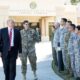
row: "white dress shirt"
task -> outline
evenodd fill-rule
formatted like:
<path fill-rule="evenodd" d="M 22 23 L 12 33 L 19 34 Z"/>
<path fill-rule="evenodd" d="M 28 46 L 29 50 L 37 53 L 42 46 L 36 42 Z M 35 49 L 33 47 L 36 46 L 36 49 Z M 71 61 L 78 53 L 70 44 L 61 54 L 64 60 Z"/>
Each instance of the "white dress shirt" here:
<path fill-rule="evenodd" d="M 11 42 L 10 46 L 13 47 L 14 45 L 14 29 L 12 29 L 12 35 Z M 11 28 L 8 28 L 8 32 L 10 36 L 10 32 Z"/>

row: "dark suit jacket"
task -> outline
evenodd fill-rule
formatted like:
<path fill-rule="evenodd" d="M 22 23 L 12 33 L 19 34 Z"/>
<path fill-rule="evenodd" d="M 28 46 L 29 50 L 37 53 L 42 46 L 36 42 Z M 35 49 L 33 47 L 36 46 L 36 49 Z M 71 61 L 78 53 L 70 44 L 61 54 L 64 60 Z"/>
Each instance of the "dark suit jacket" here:
<path fill-rule="evenodd" d="M 10 46 L 9 44 L 11 43 L 9 41 L 8 28 L 4 28 L 0 30 L 0 52 L 2 53 L 2 57 L 5 58 L 7 57 Z M 21 43 L 21 38 L 20 31 L 18 29 L 14 28 L 14 47 L 13 54 L 14 52 L 13 56 L 14 54 L 14 58 L 17 58 L 18 52 L 21 53 L 22 52 Z"/>

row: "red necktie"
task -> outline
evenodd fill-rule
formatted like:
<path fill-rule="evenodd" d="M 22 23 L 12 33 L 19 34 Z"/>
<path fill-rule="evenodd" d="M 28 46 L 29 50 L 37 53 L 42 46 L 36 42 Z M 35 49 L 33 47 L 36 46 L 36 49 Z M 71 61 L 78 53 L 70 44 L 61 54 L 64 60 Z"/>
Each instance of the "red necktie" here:
<path fill-rule="evenodd" d="M 10 29 L 9 38 L 10 43 L 10 47 L 11 49 L 11 45 L 12 35 L 12 29 Z"/>

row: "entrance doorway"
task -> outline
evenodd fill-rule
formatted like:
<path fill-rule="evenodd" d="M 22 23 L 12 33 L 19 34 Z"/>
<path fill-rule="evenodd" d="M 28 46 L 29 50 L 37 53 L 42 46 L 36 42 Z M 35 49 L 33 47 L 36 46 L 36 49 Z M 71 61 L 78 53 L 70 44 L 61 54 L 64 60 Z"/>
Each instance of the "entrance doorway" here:
<path fill-rule="evenodd" d="M 28 20 L 30 23 L 30 27 L 36 30 L 39 30 L 40 37 L 41 41 L 47 41 L 51 40 L 51 35 L 53 23 L 52 25 L 53 21 L 54 23 L 55 17 L 53 16 L 8 16 L 12 19 L 15 20 L 16 24 L 16 27 L 20 29 L 23 29 L 22 24 L 22 23 L 24 20 Z M 49 24 L 48 25 L 48 23 L 49 23 Z"/>
<path fill-rule="evenodd" d="M 34 29 L 38 34 L 39 38 L 39 41 L 41 41 L 41 28 L 40 30 L 39 22 L 31 22 L 29 23 L 30 27 L 30 28 Z M 17 28 L 21 30 L 23 29 L 22 22 L 15 22 L 15 28 Z"/>

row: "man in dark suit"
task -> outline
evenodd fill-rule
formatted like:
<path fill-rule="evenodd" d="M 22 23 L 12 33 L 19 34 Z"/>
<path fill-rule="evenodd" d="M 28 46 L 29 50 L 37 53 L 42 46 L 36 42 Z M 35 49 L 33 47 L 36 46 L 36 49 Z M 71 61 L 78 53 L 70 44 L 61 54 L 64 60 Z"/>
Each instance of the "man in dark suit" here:
<path fill-rule="evenodd" d="M 15 24 L 13 20 L 11 19 L 10 18 L 7 22 L 7 26 L 9 27 L 5 28 L 4 28 L 0 30 L 0 50 L 1 54 L 0 54 L 2 58 L 3 65 L 5 77 L 5 80 L 15 80 L 16 74 L 16 60 L 18 55 L 18 51 L 20 54 L 22 52 L 21 47 L 21 40 L 20 31 L 19 30 L 14 28 Z"/>

